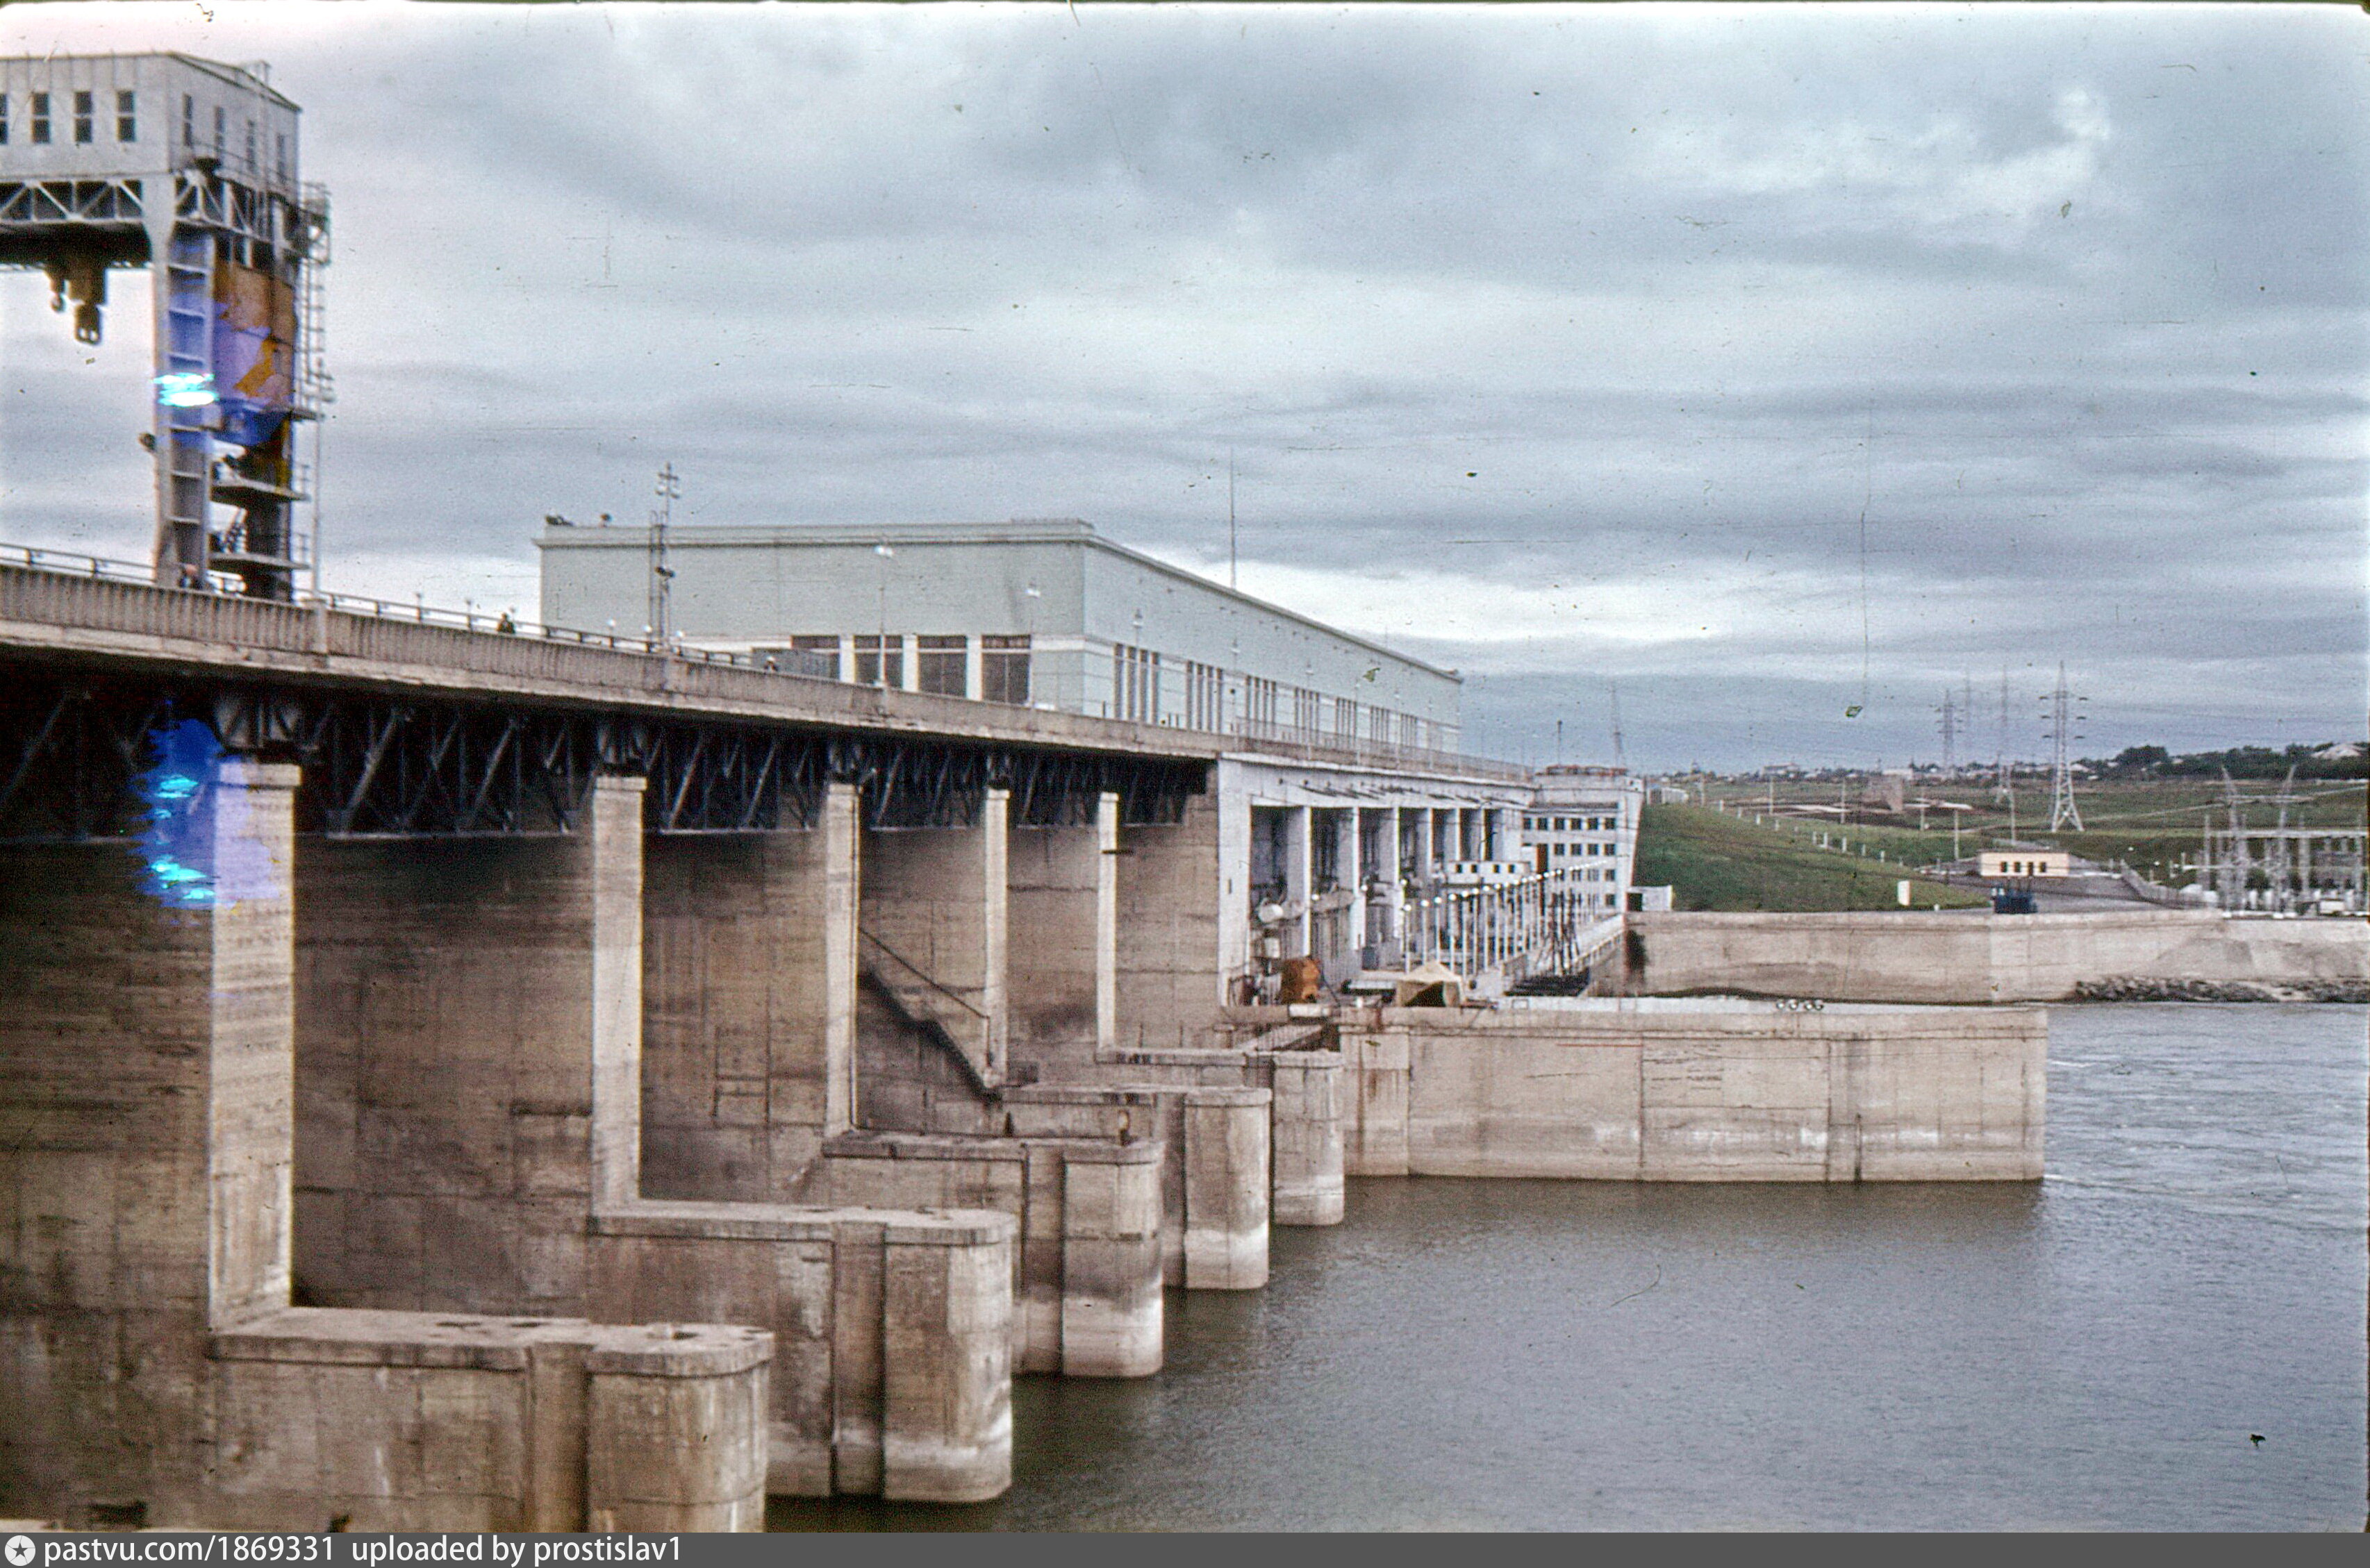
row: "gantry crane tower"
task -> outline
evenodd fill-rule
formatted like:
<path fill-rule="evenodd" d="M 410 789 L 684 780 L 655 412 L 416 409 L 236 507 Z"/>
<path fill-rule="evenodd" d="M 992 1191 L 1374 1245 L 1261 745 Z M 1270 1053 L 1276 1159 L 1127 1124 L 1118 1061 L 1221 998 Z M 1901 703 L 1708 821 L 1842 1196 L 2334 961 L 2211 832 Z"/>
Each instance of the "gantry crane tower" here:
<path fill-rule="evenodd" d="M 294 518 L 311 478 L 296 459 L 296 427 L 317 417 L 330 395 L 320 350 L 318 268 L 327 261 L 328 201 L 322 189 L 299 182 L 297 106 L 270 87 L 263 65 L 232 66 L 177 53 L 0 58 L 0 267 L 42 269 L 51 283 L 53 309 L 72 308 L 76 339 L 99 341 L 110 269 L 146 267 L 151 273 L 154 343 L 149 425 L 141 441 L 153 451 L 155 472 L 155 573 L 159 585 L 288 600 L 308 554 Z"/>

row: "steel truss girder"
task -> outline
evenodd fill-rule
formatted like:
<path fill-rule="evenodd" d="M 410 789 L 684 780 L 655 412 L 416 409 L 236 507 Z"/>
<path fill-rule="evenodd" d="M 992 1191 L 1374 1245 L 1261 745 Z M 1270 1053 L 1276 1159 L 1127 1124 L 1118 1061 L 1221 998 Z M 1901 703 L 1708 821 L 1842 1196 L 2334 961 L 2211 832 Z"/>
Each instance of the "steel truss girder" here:
<path fill-rule="evenodd" d="M 644 776 L 646 826 L 660 834 L 765 831 L 813 826 L 828 784 L 857 785 L 867 825 L 881 829 L 975 826 L 987 788 L 1009 790 L 1012 824 L 1041 827 L 1091 824 L 1102 793 L 1120 796 L 1122 822 L 1150 826 L 1180 821 L 1188 797 L 1205 788 L 1206 764 L 1189 760 L 1040 750 L 927 736 L 852 734 L 754 722 L 663 718 L 335 689 L 201 679 L 145 681 L 58 674 L 31 667 L 0 670 L 0 839 L 128 837 L 141 829 L 132 779 L 150 766 L 149 736 L 185 718 L 202 722 L 228 751 L 299 762 L 305 774 L 296 800 L 298 830 L 340 837 L 524 835 L 576 831 L 594 778 L 604 773 Z"/>

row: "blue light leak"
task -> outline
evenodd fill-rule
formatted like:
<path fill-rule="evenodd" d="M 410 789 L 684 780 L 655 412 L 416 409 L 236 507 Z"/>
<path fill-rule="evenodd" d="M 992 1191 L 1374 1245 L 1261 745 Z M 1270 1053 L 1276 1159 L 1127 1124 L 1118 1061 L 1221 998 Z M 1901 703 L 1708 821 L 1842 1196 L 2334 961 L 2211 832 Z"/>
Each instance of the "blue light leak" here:
<path fill-rule="evenodd" d="M 206 785 L 213 780 L 224 749 L 207 727 L 196 720 L 183 720 L 153 731 L 149 738 L 157 765 L 134 779 L 133 787 L 146 806 L 146 825 L 136 850 L 142 860 L 144 890 L 169 908 L 198 909 L 230 907 L 217 887 L 213 865 L 213 798 Z"/>
<path fill-rule="evenodd" d="M 202 372 L 167 372 L 155 377 L 159 404 L 175 407 L 196 407 L 211 406 L 218 400 L 213 385 L 213 375 Z"/>

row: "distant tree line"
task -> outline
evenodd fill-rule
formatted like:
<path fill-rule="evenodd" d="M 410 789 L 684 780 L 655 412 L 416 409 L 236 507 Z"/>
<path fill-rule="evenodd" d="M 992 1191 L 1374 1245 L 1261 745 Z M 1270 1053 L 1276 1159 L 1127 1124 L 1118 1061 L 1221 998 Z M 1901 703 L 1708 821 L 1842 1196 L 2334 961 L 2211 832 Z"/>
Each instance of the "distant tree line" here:
<path fill-rule="evenodd" d="M 2176 755 L 2157 745 L 2128 747 L 2111 759 L 2083 759 L 2083 764 L 2099 776 L 2112 778 L 2217 776 L 2226 770 L 2233 778 L 2281 778 L 2293 767 L 2298 779 L 2370 779 L 2370 745 L 2357 742 L 2349 747 L 2329 742 L 2291 745 L 2284 749 L 2247 746 Z"/>

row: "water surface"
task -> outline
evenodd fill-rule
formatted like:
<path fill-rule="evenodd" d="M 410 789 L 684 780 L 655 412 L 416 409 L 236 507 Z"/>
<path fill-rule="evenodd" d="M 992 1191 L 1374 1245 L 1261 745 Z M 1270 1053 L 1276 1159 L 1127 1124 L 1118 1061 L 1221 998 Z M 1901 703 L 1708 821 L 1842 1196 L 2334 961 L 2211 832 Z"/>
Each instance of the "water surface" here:
<path fill-rule="evenodd" d="M 1264 1293 L 1170 1293 L 1167 1370 L 1142 1381 L 1016 1380 L 1016 1485 L 1003 1500 L 970 1508 L 777 1501 L 771 1522 L 782 1528 L 2361 1528 L 2364 1490 L 2364 1008 L 2145 1004 L 2053 1009 L 2048 1180 L 2036 1185 L 1699 1186 L 1409 1179 L 1352 1181 L 1345 1225 L 1275 1232 L 1272 1283 Z"/>

